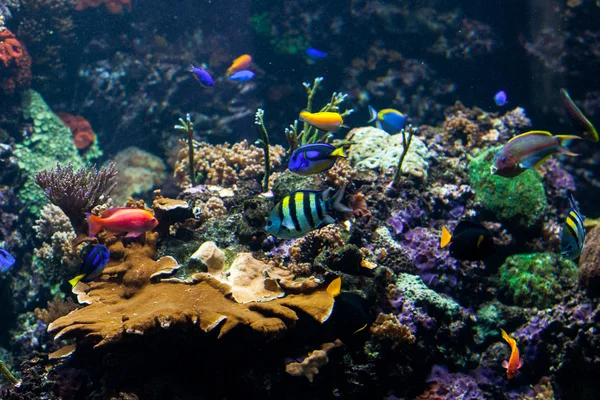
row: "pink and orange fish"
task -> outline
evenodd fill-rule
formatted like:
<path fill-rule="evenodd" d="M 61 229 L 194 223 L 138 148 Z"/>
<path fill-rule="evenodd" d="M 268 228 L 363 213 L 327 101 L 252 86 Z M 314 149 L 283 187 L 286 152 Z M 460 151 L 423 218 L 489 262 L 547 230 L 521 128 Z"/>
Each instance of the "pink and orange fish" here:
<path fill-rule="evenodd" d="M 502 329 L 501 330 L 502 338 L 507 341 L 511 349 L 511 355 L 508 361 L 504 360 L 502 366 L 506 369 L 508 379 L 512 379 L 516 377 L 518 370 L 524 365 L 524 361 L 522 357 L 520 357 L 519 351 L 516 344 L 516 339 L 512 338 Z"/>
<path fill-rule="evenodd" d="M 137 237 L 144 233 L 152 230 L 158 225 L 158 221 L 153 214 L 146 210 L 135 208 L 112 208 L 104 211 L 99 217 L 88 212 L 87 217 L 89 232 L 89 236 L 95 236 L 103 229 L 106 231 L 107 235 L 112 236 L 127 232 L 126 237 Z"/>

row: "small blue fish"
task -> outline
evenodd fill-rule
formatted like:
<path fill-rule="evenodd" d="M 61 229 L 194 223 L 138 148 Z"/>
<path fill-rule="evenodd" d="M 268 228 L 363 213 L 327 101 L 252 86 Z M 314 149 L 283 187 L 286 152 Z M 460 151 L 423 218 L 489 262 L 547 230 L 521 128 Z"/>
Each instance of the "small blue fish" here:
<path fill-rule="evenodd" d="M 338 158 L 346 158 L 343 147 L 336 148 L 330 144 L 324 143 L 315 143 L 302 146 L 295 150 L 290 159 L 288 167 L 290 170 L 300 175 L 311 175 L 326 171 L 332 167 Z"/>
<path fill-rule="evenodd" d="M 241 70 L 231 75 L 228 79 L 239 82 L 243 82 L 251 80 L 255 75 L 255 73 L 249 70 Z"/>
<path fill-rule="evenodd" d="M 306 50 L 306 54 L 310 60 L 315 61 L 316 61 L 327 58 L 328 54 L 315 48 L 309 48 Z"/>
<path fill-rule="evenodd" d="M 503 106 L 507 104 L 507 96 L 506 92 L 502 90 L 502 91 L 497 92 L 494 97 L 494 100 L 497 106 Z"/>
<path fill-rule="evenodd" d="M 204 69 L 195 67 L 191 64 L 187 67 L 187 71 L 191 72 L 194 76 L 200 83 L 203 87 L 210 87 L 214 86 L 214 81 L 210 74 L 205 70 Z"/>
<path fill-rule="evenodd" d="M 395 134 L 401 131 L 405 127 L 407 118 L 400 112 L 396 110 L 392 109 L 385 109 L 378 112 L 373 107 L 369 106 L 370 118 L 369 123 L 376 121 L 377 128 L 381 129 L 390 134 Z"/>
<path fill-rule="evenodd" d="M 90 245 L 82 250 L 81 256 L 84 260 L 80 268 L 80 274 L 68 281 L 73 287 L 81 281 L 86 282 L 90 282 L 100 276 L 108 262 L 109 261 L 110 253 L 106 246 L 102 245 Z"/>
<path fill-rule="evenodd" d="M 577 259 L 583 251 L 586 232 L 583 223 L 584 218 L 580 213 L 572 194 L 569 194 L 569 201 L 571 208 L 566 218 L 562 228 L 560 247 L 562 256 L 572 260 Z"/>
<path fill-rule="evenodd" d="M 15 258 L 9 253 L 5 250 L 4 249 L 0 249 L 0 273 L 7 272 L 15 263 Z"/>

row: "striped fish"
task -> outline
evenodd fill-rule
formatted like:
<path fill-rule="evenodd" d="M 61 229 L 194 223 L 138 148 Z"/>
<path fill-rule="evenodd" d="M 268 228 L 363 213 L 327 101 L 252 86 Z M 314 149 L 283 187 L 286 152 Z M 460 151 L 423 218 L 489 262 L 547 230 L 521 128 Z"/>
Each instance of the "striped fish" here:
<path fill-rule="evenodd" d="M 329 214 L 333 211 L 345 213 L 353 210 L 341 203 L 345 189 L 345 185 L 330 198 L 330 189 L 322 191 L 297 191 L 287 196 L 279 203 L 273 209 L 267 221 L 266 231 L 274 236 L 286 239 L 290 239 L 300 237 L 313 230 L 321 228 L 337 221 Z"/>
<path fill-rule="evenodd" d="M 562 256 L 573 260 L 577 259 L 583 251 L 586 232 L 583 223 L 584 218 L 580 213 L 572 194 L 570 194 L 569 199 L 571 207 L 562 228 L 560 248 Z"/>

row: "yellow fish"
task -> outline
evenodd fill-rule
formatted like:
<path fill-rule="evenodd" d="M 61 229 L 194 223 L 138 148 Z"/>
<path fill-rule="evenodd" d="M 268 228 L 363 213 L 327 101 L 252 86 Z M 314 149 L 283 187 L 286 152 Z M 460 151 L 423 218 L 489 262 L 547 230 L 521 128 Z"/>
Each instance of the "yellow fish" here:
<path fill-rule="evenodd" d="M 320 130 L 326 131 L 333 132 L 337 131 L 340 127 L 344 126 L 342 117 L 339 113 L 333 112 L 321 112 L 313 113 L 306 111 L 301 111 L 299 117 L 300 121 L 305 122 L 311 125 Z"/>

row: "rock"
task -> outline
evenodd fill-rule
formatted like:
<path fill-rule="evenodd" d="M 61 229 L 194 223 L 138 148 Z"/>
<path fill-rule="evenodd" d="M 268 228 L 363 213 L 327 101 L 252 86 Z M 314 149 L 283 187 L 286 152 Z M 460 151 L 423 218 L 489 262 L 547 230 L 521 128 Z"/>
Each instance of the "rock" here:
<path fill-rule="evenodd" d="M 223 251 L 219 249 L 215 243 L 210 241 L 202 244 L 194 254 L 189 259 L 201 261 L 204 265 L 205 264 L 208 270 L 208 273 L 214 276 L 220 275 L 225 263 L 225 255 Z"/>
<path fill-rule="evenodd" d="M 583 252 L 579 260 L 578 279 L 580 285 L 588 290 L 592 296 L 596 296 L 600 295 L 600 225 L 587 233 Z"/>

